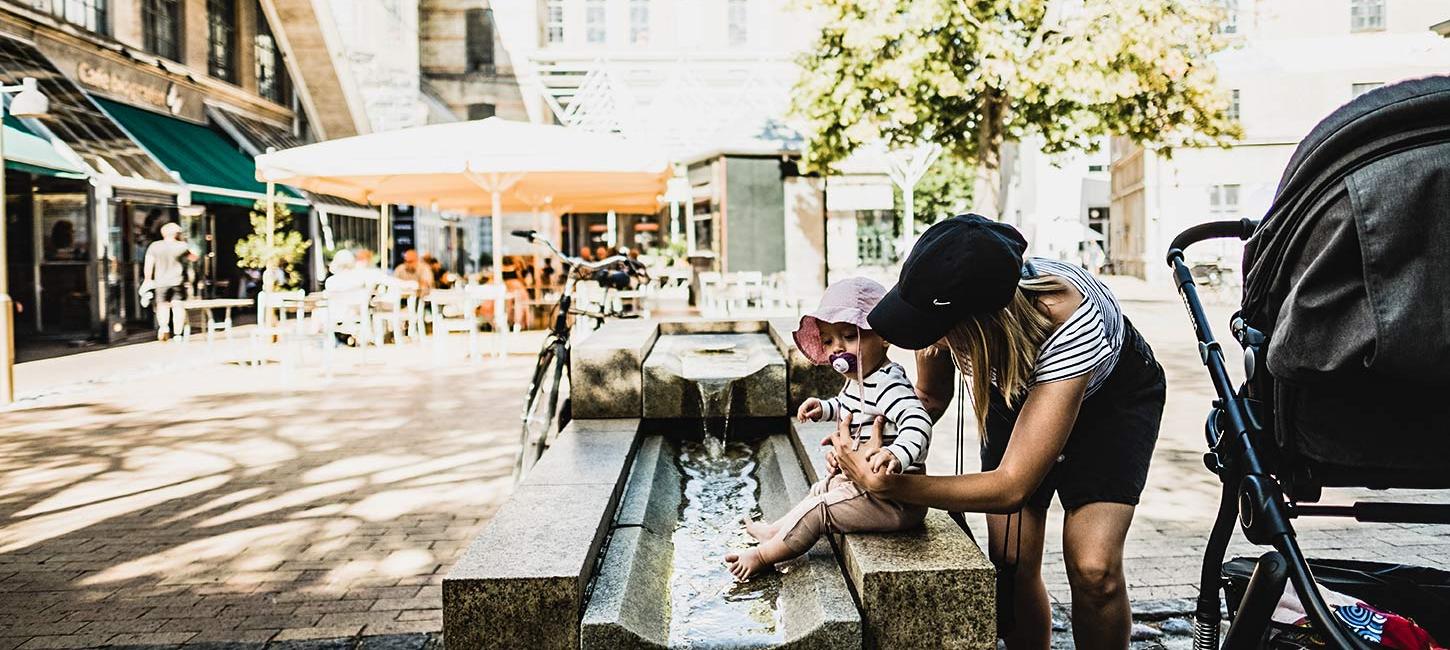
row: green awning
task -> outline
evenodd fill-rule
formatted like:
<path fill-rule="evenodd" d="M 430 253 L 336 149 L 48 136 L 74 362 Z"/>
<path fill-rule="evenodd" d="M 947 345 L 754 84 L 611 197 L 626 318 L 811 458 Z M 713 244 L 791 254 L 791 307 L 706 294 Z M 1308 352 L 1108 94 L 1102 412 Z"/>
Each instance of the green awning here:
<path fill-rule="evenodd" d="M 256 180 L 255 166 L 251 158 L 220 134 L 207 127 L 172 117 L 137 108 L 99 97 L 94 97 L 104 110 L 122 126 L 167 168 L 179 174 L 184 182 L 193 186 L 192 201 L 203 203 L 218 203 L 252 207 L 257 199 L 265 198 L 266 186 Z M 236 196 L 206 191 L 207 188 L 246 193 L 250 196 Z M 278 191 L 282 196 L 297 197 L 289 188 L 278 187 Z"/>
<path fill-rule="evenodd" d="M 86 171 L 63 158 L 50 142 L 32 133 L 19 122 L 7 114 L 3 128 L 5 168 L 28 173 L 67 178 L 86 178 Z"/>

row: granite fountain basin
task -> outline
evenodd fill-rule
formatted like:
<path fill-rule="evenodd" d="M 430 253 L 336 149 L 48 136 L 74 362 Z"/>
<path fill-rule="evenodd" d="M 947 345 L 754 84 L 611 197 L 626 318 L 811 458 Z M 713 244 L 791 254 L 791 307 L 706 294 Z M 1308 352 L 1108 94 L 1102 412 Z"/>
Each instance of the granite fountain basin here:
<path fill-rule="evenodd" d="M 747 442 L 705 438 L 650 435 L 641 444 L 605 548 L 581 626 L 581 648 L 841 648 L 862 646 L 861 618 L 828 541 L 823 539 L 806 555 L 744 583 L 735 583 L 720 559 L 727 550 L 744 548 L 748 542 L 738 526 L 741 513 L 778 518 L 809 489 L 788 436 L 773 435 Z"/>
<path fill-rule="evenodd" d="M 664 420 L 737 417 L 752 418 L 781 418 L 787 416 L 787 361 L 769 335 L 763 331 L 741 332 L 669 333 L 671 329 L 662 327 L 660 335 L 642 365 L 642 408 L 645 419 Z"/>

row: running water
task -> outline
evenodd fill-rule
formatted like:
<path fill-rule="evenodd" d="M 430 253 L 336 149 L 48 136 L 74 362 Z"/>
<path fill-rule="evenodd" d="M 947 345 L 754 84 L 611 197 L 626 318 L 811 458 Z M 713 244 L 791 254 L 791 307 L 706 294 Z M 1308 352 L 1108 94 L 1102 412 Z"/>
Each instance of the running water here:
<path fill-rule="evenodd" d="M 684 480 L 680 520 L 673 536 L 674 569 L 671 581 L 671 648 L 722 647 L 743 648 L 775 645 L 783 641 L 779 625 L 778 605 L 781 576 L 770 571 L 738 584 L 722 562 L 726 552 L 747 549 L 752 541 L 744 532 L 741 521 L 744 516 L 759 517 L 755 450 L 752 445 L 706 435 L 701 442 L 683 441 L 678 459 Z"/>
<path fill-rule="evenodd" d="M 720 377 L 731 373 L 735 352 L 732 348 L 707 348 L 693 351 L 699 363 L 688 363 L 700 396 L 702 440 L 681 442 L 678 463 L 684 479 L 680 518 L 673 536 L 674 568 L 671 580 L 671 648 L 718 647 L 746 648 L 773 645 L 783 640 L 778 627 L 779 575 L 769 571 L 745 583 L 737 583 L 722 561 L 727 551 L 747 549 L 752 541 L 744 532 L 742 518 L 759 518 L 755 447 L 741 441 L 728 441 L 734 377 Z M 718 431 L 712 429 L 712 423 L 721 423 Z"/>

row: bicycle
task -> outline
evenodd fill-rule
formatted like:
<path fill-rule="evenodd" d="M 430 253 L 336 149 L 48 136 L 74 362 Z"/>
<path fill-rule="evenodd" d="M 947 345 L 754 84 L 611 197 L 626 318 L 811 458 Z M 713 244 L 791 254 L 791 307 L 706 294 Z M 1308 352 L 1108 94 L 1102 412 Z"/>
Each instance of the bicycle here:
<path fill-rule="evenodd" d="M 552 441 L 571 419 L 571 406 L 567 394 L 560 403 L 561 389 L 568 391 L 570 357 L 571 317 L 582 317 L 593 321 L 593 329 L 598 329 L 608 318 L 638 318 L 638 314 L 624 312 L 610 304 L 609 291 L 627 290 L 636 279 L 647 284 L 649 278 L 642 265 L 626 256 L 617 254 L 598 261 L 590 261 L 563 254 L 547 239 L 540 236 L 534 230 L 514 230 L 512 235 L 544 246 L 561 261 L 564 286 L 554 311 L 550 330 L 540 351 L 530 383 L 522 416 L 520 448 L 514 467 L 514 479 L 519 481 L 542 455 Z M 597 282 L 605 292 L 598 311 L 582 309 L 574 305 L 574 295 L 577 283 L 584 278 Z M 547 392 L 542 391 L 546 381 L 550 382 Z"/>

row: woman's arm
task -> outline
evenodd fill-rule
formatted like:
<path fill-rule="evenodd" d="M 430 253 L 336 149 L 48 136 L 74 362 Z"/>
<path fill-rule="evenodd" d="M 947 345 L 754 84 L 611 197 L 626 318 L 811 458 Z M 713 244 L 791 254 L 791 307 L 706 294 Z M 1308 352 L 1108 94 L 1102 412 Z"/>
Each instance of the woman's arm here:
<path fill-rule="evenodd" d="M 940 419 L 945 412 L 952 399 L 955 388 L 954 376 L 954 367 L 949 352 L 936 346 L 930 346 L 916 352 L 917 378 L 915 384 L 915 390 L 933 423 Z"/>
<path fill-rule="evenodd" d="M 1085 375 L 1071 379 L 1038 385 L 1032 389 L 1022 408 L 1000 465 L 992 471 L 962 475 L 937 476 L 879 473 L 870 471 L 867 456 L 880 446 L 882 420 L 878 418 L 871 441 L 853 453 L 849 432 L 839 429 L 832 440 L 841 472 L 868 492 L 899 501 L 951 511 L 1001 513 L 1016 512 L 1036 489 L 1054 464 L 1065 445 L 1083 398 L 1089 377 Z"/>

